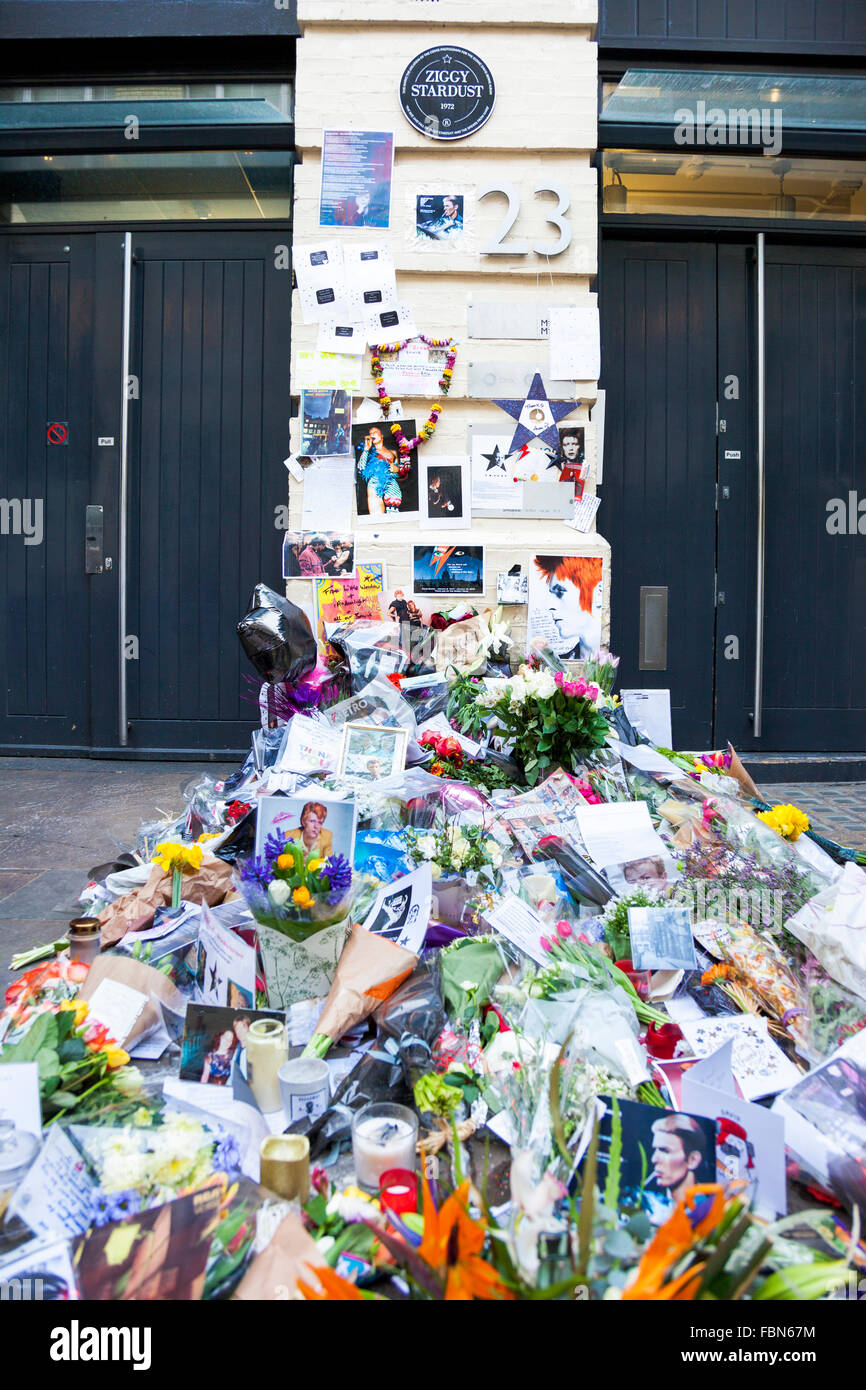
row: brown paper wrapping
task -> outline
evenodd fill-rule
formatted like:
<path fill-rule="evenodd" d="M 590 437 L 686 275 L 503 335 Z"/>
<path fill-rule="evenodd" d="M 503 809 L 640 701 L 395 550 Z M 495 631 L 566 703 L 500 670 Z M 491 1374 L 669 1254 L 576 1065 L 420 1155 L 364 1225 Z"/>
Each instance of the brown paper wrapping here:
<path fill-rule="evenodd" d="M 728 747 L 731 757 L 730 773 L 737 781 L 748 796 L 761 801 L 765 800 L 754 782 L 744 767 L 738 755 L 729 742 Z"/>
<path fill-rule="evenodd" d="M 79 991 L 79 998 L 89 1002 L 101 980 L 107 979 L 121 983 L 147 996 L 148 1001 L 128 1034 L 123 1038 L 114 1039 L 120 1045 L 133 1044 L 160 1021 L 160 1015 L 150 996 L 154 996 L 165 1003 L 176 1012 L 184 1013 L 186 1002 L 173 983 L 161 972 L 142 962 L 121 954 L 99 956 L 92 964 L 86 978 Z"/>
<path fill-rule="evenodd" d="M 130 931 L 146 930 L 152 925 L 156 908 L 170 904 L 172 896 L 172 876 L 155 863 L 146 884 L 125 895 L 102 910 L 98 917 L 101 927 L 101 941 L 103 949 L 116 943 Z M 215 906 L 223 901 L 232 884 L 232 866 L 214 856 L 205 856 L 196 873 L 183 875 L 181 896 L 184 901 Z"/>
<path fill-rule="evenodd" d="M 436 671 L 445 671 L 452 665 L 459 671 L 468 671 L 478 660 L 479 656 L 484 650 L 485 634 L 486 630 L 480 617 L 474 616 L 457 622 L 438 634 L 435 658 Z"/>
<path fill-rule="evenodd" d="M 366 1018 L 412 973 L 418 960 L 416 955 L 386 938 L 365 929 L 356 922 L 341 954 L 334 979 L 315 1031 L 336 1041 L 353 1026 Z"/>
<path fill-rule="evenodd" d="M 281 1301 L 301 1297 L 297 1287 L 298 1278 L 315 1288 L 317 1283 L 312 1267 L 321 1269 L 326 1263 L 297 1213 L 290 1212 L 282 1221 L 266 1248 L 252 1260 L 232 1298 L 244 1301 Z"/>

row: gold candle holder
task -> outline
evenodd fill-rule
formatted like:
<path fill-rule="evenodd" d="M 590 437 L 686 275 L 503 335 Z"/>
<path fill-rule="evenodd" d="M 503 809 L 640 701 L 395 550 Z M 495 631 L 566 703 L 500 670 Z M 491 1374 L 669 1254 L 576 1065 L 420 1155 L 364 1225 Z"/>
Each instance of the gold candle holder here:
<path fill-rule="evenodd" d="M 309 1199 L 310 1185 L 310 1158 L 309 1139 L 303 1135 L 273 1135 L 262 1139 L 260 1147 L 260 1184 L 285 1199 L 297 1199 L 302 1205 Z"/>

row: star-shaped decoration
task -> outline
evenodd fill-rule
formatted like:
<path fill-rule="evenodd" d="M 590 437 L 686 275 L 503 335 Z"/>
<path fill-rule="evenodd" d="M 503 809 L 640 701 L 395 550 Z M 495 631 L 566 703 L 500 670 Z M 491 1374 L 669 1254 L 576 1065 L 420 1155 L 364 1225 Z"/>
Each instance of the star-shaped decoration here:
<path fill-rule="evenodd" d="M 540 374 L 536 373 L 531 384 L 530 390 L 525 400 L 495 400 L 496 404 L 518 422 L 508 453 L 514 453 L 522 445 L 536 441 L 545 444 L 558 451 L 559 443 L 556 425 L 559 420 L 572 413 L 579 407 L 581 401 L 565 402 L 549 401 Z"/>
<path fill-rule="evenodd" d="M 500 450 L 497 444 L 491 453 L 482 453 L 482 457 L 488 460 L 488 465 L 485 473 L 493 471 L 505 471 L 505 459 Z"/>

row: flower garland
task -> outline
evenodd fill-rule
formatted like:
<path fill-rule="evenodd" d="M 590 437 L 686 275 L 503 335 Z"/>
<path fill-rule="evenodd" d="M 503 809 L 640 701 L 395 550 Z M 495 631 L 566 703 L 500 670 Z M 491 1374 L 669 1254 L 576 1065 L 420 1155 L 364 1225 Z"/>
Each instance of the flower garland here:
<path fill-rule="evenodd" d="M 383 354 L 394 354 L 405 348 L 410 340 L 406 339 L 395 343 L 376 346 L 372 350 L 371 368 L 384 418 L 388 418 L 392 400 L 385 390 L 381 358 Z M 403 459 L 414 449 L 431 438 L 436 428 L 441 412 L 441 406 L 437 401 L 417 436 L 410 440 L 405 436 L 399 423 L 391 424 L 391 430 Z M 430 348 L 447 349 L 446 365 L 438 384 L 444 396 L 450 389 L 457 352 L 454 339 L 430 338 L 420 333 L 418 339 Z"/>

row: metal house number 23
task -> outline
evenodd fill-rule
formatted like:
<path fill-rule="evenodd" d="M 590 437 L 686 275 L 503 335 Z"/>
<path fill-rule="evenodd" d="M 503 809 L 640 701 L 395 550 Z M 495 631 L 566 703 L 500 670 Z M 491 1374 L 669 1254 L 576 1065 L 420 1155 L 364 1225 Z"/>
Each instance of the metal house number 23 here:
<path fill-rule="evenodd" d="M 493 182 L 478 189 L 477 197 L 481 199 L 492 193 L 499 193 L 507 198 L 508 206 L 505 216 L 496 233 L 489 243 L 481 248 L 481 254 L 522 256 L 529 254 L 530 246 L 525 242 L 505 243 L 505 239 L 517 220 L 520 212 L 520 195 L 514 184 L 502 182 Z M 570 209 L 570 197 L 562 185 L 551 182 L 538 184 L 533 190 L 533 194 L 552 193 L 558 200 L 557 208 L 549 213 L 546 220 L 556 227 L 560 237 L 555 242 L 533 241 L 531 248 L 536 254 L 549 257 L 563 253 L 571 244 L 572 234 L 571 224 L 565 215 Z"/>

